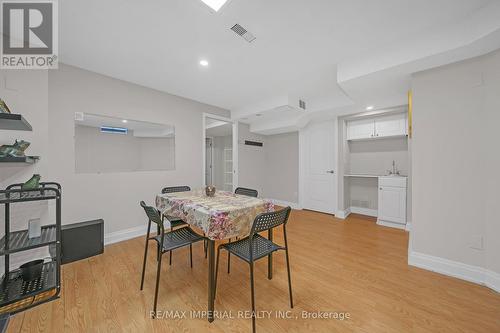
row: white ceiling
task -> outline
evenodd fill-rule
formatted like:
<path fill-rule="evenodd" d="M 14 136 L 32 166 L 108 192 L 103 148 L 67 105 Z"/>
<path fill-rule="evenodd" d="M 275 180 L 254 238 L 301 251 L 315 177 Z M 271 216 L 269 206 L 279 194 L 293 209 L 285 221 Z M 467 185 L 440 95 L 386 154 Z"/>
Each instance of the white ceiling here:
<path fill-rule="evenodd" d="M 276 116 L 276 108 L 287 110 L 288 101 L 303 99 L 307 102 L 308 112 L 345 107 L 350 105 L 368 103 L 362 97 L 355 101 L 337 84 L 337 66 L 399 42 L 405 42 L 426 33 L 431 37 L 436 30 L 444 29 L 469 17 L 483 6 L 498 2 L 494 0 L 275 0 L 233 0 L 218 13 L 213 13 L 199 0 L 155 0 L 143 1 L 121 0 L 65 0 L 59 2 L 60 60 L 65 63 L 149 87 L 231 110 L 234 117 L 255 124 Z M 237 22 L 256 36 L 256 41 L 248 43 L 229 29 Z M 210 64 L 206 69 L 198 64 L 200 59 L 207 59 Z M 256 117 L 262 111 L 265 117 Z"/>

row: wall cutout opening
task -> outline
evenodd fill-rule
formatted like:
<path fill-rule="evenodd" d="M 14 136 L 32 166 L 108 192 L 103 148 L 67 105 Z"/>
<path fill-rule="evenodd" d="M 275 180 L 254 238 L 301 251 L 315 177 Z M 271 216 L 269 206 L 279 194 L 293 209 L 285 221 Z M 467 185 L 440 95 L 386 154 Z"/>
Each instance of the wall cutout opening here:
<path fill-rule="evenodd" d="M 175 170 L 175 126 L 162 124 L 82 113 L 76 113 L 75 118 L 75 173 L 107 173 L 164 170 Z"/>

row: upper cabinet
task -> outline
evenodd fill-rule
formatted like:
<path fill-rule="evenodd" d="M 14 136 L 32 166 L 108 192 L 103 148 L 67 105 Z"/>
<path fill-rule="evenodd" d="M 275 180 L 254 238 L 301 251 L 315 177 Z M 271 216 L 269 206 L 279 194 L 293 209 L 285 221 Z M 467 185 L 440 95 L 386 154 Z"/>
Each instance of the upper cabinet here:
<path fill-rule="evenodd" d="M 407 135 L 407 113 L 399 113 L 397 114 L 385 115 L 371 118 L 352 120 L 347 122 L 347 140 L 354 140 L 371 139 L 395 136 L 402 136 Z"/>
<path fill-rule="evenodd" d="M 383 116 L 379 118 L 375 118 L 375 136 L 378 137 L 396 136 L 403 135 L 407 135 L 407 113 L 402 113 L 398 114 Z"/>
<path fill-rule="evenodd" d="M 365 119 L 355 120 L 347 122 L 347 139 L 350 140 L 362 139 L 371 138 L 374 136 L 375 130 L 374 119 L 372 118 Z"/>

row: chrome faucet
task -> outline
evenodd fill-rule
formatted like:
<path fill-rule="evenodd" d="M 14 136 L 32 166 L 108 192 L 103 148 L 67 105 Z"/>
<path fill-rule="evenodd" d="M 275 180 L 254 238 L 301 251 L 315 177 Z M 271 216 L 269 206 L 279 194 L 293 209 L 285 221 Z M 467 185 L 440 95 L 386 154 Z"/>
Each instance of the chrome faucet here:
<path fill-rule="evenodd" d="M 392 163 L 392 170 L 388 170 L 390 176 L 391 175 L 399 175 L 400 173 L 400 172 L 396 167 L 395 160 L 393 160 Z"/>

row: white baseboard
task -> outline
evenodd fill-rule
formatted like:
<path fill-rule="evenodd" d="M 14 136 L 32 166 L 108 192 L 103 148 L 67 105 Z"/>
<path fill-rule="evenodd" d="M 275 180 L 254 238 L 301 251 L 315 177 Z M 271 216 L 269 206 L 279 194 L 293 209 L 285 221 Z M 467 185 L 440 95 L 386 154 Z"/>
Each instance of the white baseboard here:
<path fill-rule="evenodd" d="M 274 199 L 267 199 L 270 200 L 276 205 L 282 206 L 284 207 L 289 206 L 293 209 L 297 209 L 300 210 L 303 208 L 297 203 L 280 200 Z"/>
<path fill-rule="evenodd" d="M 417 267 L 454 277 L 471 282 L 484 285 L 500 293 L 500 274 L 483 268 L 462 263 L 417 252 L 410 252 L 408 256 L 408 264 Z"/>
<path fill-rule="evenodd" d="M 500 293 L 500 274 L 492 271 L 486 270 L 485 275 L 485 279 L 484 283 L 485 285 L 499 293 Z"/>
<path fill-rule="evenodd" d="M 407 222 L 406 225 L 405 230 L 409 232 L 410 230 L 411 232 L 411 222 Z"/>
<path fill-rule="evenodd" d="M 406 230 L 406 224 L 402 224 L 393 222 L 386 221 L 377 219 L 377 225 L 381 225 L 382 226 L 395 228 L 399 229 Z"/>
<path fill-rule="evenodd" d="M 359 214 L 368 216 L 377 217 L 378 215 L 378 210 L 374 209 L 371 209 L 360 207 L 351 206 L 349 209 L 351 213 Z"/>
<path fill-rule="evenodd" d="M 339 210 L 335 213 L 335 217 L 341 219 L 345 219 L 349 216 L 351 212 L 349 208 L 348 208 L 344 210 Z"/>
<path fill-rule="evenodd" d="M 140 226 L 122 230 L 106 234 L 104 237 L 104 245 L 108 245 L 119 242 L 145 235 L 147 231 L 147 226 L 143 225 L 145 226 Z"/>

